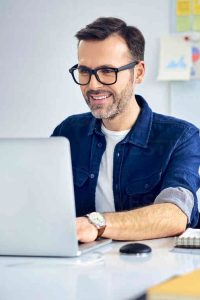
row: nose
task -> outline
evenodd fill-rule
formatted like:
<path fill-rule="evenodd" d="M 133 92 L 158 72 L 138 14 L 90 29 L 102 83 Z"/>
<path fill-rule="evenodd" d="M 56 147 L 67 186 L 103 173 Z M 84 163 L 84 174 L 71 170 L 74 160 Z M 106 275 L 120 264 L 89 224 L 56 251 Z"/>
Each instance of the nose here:
<path fill-rule="evenodd" d="M 99 82 L 94 74 L 92 74 L 91 77 L 90 82 L 88 84 L 89 89 L 94 90 L 100 87 L 102 87 L 103 84 Z"/>

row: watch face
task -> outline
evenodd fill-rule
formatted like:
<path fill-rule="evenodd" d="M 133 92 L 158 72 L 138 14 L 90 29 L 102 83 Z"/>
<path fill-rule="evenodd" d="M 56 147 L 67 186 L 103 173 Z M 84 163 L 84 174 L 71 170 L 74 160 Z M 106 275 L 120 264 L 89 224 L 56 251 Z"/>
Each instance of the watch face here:
<path fill-rule="evenodd" d="M 104 227 L 106 224 L 105 219 L 102 214 L 101 214 L 97 212 L 93 212 L 88 215 L 88 216 L 91 222 L 97 226 L 98 227 Z"/>

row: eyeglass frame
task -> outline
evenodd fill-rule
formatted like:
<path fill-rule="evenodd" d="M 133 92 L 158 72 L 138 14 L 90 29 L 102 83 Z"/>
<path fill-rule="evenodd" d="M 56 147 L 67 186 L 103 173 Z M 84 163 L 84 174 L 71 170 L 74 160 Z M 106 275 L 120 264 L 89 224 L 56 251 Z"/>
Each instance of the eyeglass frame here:
<path fill-rule="evenodd" d="M 82 86 L 88 85 L 91 79 L 91 76 L 94 75 L 97 81 L 104 85 L 112 85 L 116 83 L 118 78 L 117 79 L 118 72 L 125 70 L 134 68 L 140 61 L 134 61 L 126 65 L 122 66 L 118 68 L 114 67 L 99 67 L 95 69 L 91 69 L 85 66 L 81 67 L 88 71 L 89 76 L 90 75 L 87 83 L 82 84 L 77 81 L 74 75 L 74 71 L 78 69 L 79 69 L 78 64 L 75 65 L 69 69 L 69 73 L 70 72 L 75 83 Z M 103 69 L 109 69 L 114 71 L 116 76 L 116 78 L 114 82 L 112 83 L 105 83 L 101 81 L 97 73 L 100 69 L 101 71 Z"/>

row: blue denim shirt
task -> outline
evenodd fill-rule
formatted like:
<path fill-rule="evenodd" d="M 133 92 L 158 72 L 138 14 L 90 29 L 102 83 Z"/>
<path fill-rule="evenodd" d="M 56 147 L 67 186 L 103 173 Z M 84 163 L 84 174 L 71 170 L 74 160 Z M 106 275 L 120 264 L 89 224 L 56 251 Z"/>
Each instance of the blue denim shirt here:
<path fill-rule="evenodd" d="M 129 210 L 152 204 L 161 191 L 169 187 L 182 187 L 191 191 L 194 197 L 194 204 L 190 220 L 190 226 L 195 226 L 198 220 L 198 209 L 196 192 L 200 186 L 199 168 L 200 164 L 200 143 L 199 130 L 193 125 L 185 121 L 152 112 L 146 101 L 140 96 L 136 95 L 136 99 L 141 109 L 140 114 L 136 122 L 125 138 L 116 145 L 114 153 L 113 172 L 113 188 L 115 207 L 116 211 Z M 74 181 L 76 209 L 77 216 L 82 216 L 95 210 L 95 194 L 100 164 L 103 153 L 106 147 L 105 137 L 101 131 L 101 120 L 97 119 L 90 113 L 81 114 L 70 116 L 57 126 L 52 135 L 66 137 L 70 140 Z"/>

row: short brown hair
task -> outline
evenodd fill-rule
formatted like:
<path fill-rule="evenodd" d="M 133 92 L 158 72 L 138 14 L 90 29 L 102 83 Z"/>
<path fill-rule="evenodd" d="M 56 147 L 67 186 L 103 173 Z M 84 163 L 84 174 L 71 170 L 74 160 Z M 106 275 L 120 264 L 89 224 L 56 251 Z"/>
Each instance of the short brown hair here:
<path fill-rule="evenodd" d="M 75 36 L 79 42 L 82 40 L 103 40 L 112 35 L 113 34 L 117 34 L 125 40 L 128 47 L 134 59 L 139 60 L 144 60 L 145 39 L 143 35 L 139 29 L 133 26 L 129 26 L 122 20 L 118 18 L 110 17 L 100 17 L 93 22 L 89 24 L 84 28 L 78 31 Z"/>

